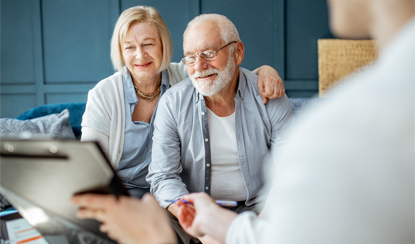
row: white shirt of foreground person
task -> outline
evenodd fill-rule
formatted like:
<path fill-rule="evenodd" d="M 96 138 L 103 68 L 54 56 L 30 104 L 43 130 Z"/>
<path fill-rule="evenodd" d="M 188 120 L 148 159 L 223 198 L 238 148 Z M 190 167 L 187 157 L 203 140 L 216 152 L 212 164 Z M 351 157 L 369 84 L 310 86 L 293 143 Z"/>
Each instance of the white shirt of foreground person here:
<path fill-rule="evenodd" d="M 265 219 L 258 219 L 254 213 L 248 212 L 242 213 L 232 222 L 226 237 L 226 244 L 258 243 L 303 244 L 353 244 L 414 243 L 415 217 L 414 185 L 415 139 L 415 26 L 413 18 L 391 41 L 383 50 L 375 64 L 345 80 L 342 85 L 335 89 L 325 101 L 307 112 L 298 119 L 299 124 L 293 127 L 290 139 L 276 163 L 273 177 L 274 181 L 266 206 Z"/>

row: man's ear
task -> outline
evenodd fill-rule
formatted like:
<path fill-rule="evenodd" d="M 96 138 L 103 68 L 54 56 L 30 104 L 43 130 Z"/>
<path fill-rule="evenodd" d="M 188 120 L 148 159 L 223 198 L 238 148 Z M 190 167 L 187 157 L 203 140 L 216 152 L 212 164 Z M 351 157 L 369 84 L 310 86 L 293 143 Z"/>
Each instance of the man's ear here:
<path fill-rule="evenodd" d="M 242 42 L 240 41 L 235 44 L 234 53 L 235 58 L 236 62 L 236 65 L 242 64 L 240 63 L 243 61 L 244 57 L 244 46 Z"/>

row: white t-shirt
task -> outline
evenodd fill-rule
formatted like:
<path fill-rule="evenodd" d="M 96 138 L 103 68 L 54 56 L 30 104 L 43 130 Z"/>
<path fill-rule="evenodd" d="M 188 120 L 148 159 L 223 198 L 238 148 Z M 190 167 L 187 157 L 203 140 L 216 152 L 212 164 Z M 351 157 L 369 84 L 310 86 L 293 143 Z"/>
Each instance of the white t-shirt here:
<path fill-rule="evenodd" d="M 234 122 L 235 124 L 235 113 L 227 117 L 219 117 L 209 109 L 207 108 L 208 123 L 210 140 L 211 156 L 211 196 L 215 199 L 243 201 L 247 199 L 247 191 L 238 159 L 236 136 Z"/>

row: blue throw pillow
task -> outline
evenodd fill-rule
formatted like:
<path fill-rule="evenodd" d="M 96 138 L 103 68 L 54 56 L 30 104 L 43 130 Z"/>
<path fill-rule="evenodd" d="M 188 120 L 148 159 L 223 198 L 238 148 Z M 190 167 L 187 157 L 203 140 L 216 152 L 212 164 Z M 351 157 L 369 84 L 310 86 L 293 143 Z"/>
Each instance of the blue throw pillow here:
<path fill-rule="evenodd" d="M 24 132 L 26 133 L 47 135 L 54 138 L 59 139 L 76 139 L 72 129 L 68 121 L 69 115 L 69 110 L 65 109 L 59 114 L 52 114 L 45 116 L 33 119 L 28 120 L 6 119 L 0 119 L 0 137 L 9 136 L 16 136 Z"/>
<path fill-rule="evenodd" d="M 24 120 L 32 119 L 56 113 L 59 113 L 65 109 L 68 109 L 70 113 L 69 119 L 68 120 L 70 124 L 77 139 L 80 139 L 81 135 L 81 123 L 83 114 L 84 114 L 86 103 L 63 103 L 59 104 L 52 104 L 42 105 L 31 109 L 22 114 L 15 119 Z"/>

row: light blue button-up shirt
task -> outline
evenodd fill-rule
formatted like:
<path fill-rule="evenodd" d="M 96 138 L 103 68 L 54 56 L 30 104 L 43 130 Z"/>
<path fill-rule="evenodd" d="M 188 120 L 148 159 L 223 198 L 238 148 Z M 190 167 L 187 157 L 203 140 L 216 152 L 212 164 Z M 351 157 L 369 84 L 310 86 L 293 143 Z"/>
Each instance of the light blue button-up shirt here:
<path fill-rule="evenodd" d="M 144 194 L 149 191 L 150 185 L 146 182 L 145 178 L 148 172 L 148 166 L 151 161 L 152 147 L 153 125 L 155 117 L 155 113 L 153 115 L 150 124 L 142 121 L 132 121 L 132 116 L 135 107 L 139 102 L 135 92 L 130 73 L 126 68 L 123 77 L 124 100 L 125 104 L 125 129 L 123 149 L 120 161 L 116 169 L 117 173 L 132 196 L 140 198 Z M 161 92 L 158 103 L 163 94 L 170 86 L 168 72 L 165 70 L 162 71 L 161 88 Z M 155 111 L 157 110 L 158 104 L 155 109 Z"/>
<path fill-rule="evenodd" d="M 191 80 L 188 78 L 167 91 L 161 99 L 156 115 L 154 127 L 152 161 L 149 167 L 149 173 L 146 179 L 151 185 L 151 193 L 155 195 L 161 206 L 166 207 L 171 203 L 164 201 L 178 198 L 191 192 L 203 192 L 210 193 L 211 177 L 211 160 L 210 143 L 216 143 L 209 140 L 207 113 L 204 97 L 193 86 Z M 240 68 L 238 87 L 235 99 L 236 104 L 235 111 L 235 128 L 239 163 L 248 194 L 245 203 L 251 205 L 263 199 L 258 195 L 263 184 L 263 164 L 266 157 L 270 152 L 275 156 L 285 140 L 284 133 L 293 122 L 294 116 L 288 99 L 286 95 L 281 98 L 270 100 L 264 104 L 257 88 L 257 76 L 248 70 Z"/>

